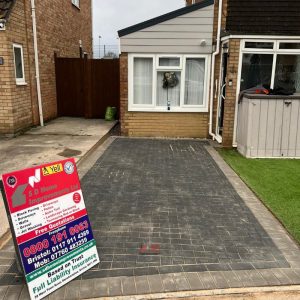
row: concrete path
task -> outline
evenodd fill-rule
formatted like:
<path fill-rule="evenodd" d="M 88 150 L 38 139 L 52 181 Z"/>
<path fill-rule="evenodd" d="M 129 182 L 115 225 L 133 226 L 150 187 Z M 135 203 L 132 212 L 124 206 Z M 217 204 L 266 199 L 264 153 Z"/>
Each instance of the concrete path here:
<path fill-rule="evenodd" d="M 74 157 L 77 162 L 81 159 L 114 127 L 115 122 L 108 122 L 104 120 L 96 119 L 87 119 L 62 117 L 54 120 L 46 124 L 45 127 L 37 127 L 30 130 L 24 134 L 14 138 L 1 138 L 0 143 L 0 180 L 1 175 L 12 171 L 63 159 L 67 157 Z M 0 220 L 2 220 L 0 228 L 0 237 L 7 231 L 8 225 L 2 197 L 0 192 Z"/>
<path fill-rule="evenodd" d="M 237 294 L 249 293 L 243 299 L 250 299 L 249 288 L 256 288 L 255 292 L 266 298 L 266 293 L 276 292 L 286 297 L 286 292 L 298 298 L 300 281 L 300 251 L 298 246 L 288 235 L 280 224 L 208 144 L 192 140 L 163 140 L 112 138 L 79 167 L 81 176 L 85 175 L 82 180 L 82 185 L 101 260 L 101 264 L 51 295 L 48 299 L 87 299 L 130 295 L 129 299 L 198 298 L 197 294 L 188 291 L 203 291 L 202 295 L 222 295 L 227 297 L 235 289 L 239 289 Z M 27 299 L 28 295 L 27 289 L 18 275 L 13 257 L 14 251 L 11 241 L 0 252 L 0 295 L 5 299 Z M 160 253 L 155 255 L 139 255 L 139 248 L 142 243 L 155 243 L 160 245 Z M 171 294 L 178 291 L 185 292 L 181 295 Z M 287 292 L 286 286 L 295 288 Z M 144 295 L 135 297 L 131 295 Z"/>

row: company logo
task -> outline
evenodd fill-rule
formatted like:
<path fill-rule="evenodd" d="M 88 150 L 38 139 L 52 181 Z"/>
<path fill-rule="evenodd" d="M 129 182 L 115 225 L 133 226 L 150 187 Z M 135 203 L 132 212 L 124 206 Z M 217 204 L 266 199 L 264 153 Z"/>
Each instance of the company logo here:
<path fill-rule="evenodd" d="M 74 193 L 73 196 L 73 200 L 76 204 L 80 203 L 81 199 L 81 195 L 78 193 Z"/>
<path fill-rule="evenodd" d="M 36 169 L 38 170 L 35 170 L 35 176 L 33 176 L 29 177 L 29 181 L 28 182 L 31 187 L 34 188 L 34 184 L 37 183 L 39 183 L 41 180 L 41 174 L 40 169 Z"/>
<path fill-rule="evenodd" d="M 69 174 L 69 175 L 73 173 L 75 168 L 73 163 L 71 162 L 66 162 L 64 166 L 64 169 L 65 173 Z"/>
<path fill-rule="evenodd" d="M 9 176 L 6 180 L 7 185 L 12 188 L 14 188 L 16 186 L 17 182 L 17 178 L 14 176 Z"/>

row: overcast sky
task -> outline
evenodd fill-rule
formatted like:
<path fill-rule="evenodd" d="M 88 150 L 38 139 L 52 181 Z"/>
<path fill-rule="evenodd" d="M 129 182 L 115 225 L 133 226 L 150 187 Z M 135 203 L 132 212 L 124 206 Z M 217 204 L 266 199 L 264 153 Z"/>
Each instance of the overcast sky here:
<path fill-rule="evenodd" d="M 117 36 L 117 31 L 124 28 L 160 15 L 177 9 L 183 7 L 185 3 L 185 0 L 93 0 L 93 8 L 94 14 L 93 18 L 94 24 L 93 30 L 94 34 L 94 45 L 99 45 L 99 35 L 102 35 L 101 44 L 114 45 L 118 45 Z"/>

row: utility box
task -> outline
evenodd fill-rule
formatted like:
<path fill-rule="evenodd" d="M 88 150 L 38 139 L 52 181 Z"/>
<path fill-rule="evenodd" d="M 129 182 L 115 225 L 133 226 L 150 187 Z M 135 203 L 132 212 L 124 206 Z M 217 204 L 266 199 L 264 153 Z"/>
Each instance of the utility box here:
<path fill-rule="evenodd" d="M 257 95 L 245 94 L 240 100 L 238 106 L 237 146 L 238 151 L 243 155 L 249 158 L 300 158 L 300 95 L 287 96 Z"/>

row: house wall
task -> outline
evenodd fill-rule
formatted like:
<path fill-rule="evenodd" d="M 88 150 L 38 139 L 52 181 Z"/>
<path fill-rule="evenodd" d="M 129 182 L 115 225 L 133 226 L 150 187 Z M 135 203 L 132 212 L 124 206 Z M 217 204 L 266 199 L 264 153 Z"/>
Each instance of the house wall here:
<path fill-rule="evenodd" d="M 42 1 L 36 1 L 38 40 L 41 80 L 41 88 L 43 103 L 43 108 L 45 120 L 51 119 L 57 117 L 57 108 L 56 93 L 55 76 L 54 51 L 58 56 L 67 57 L 79 57 L 79 40 L 82 40 L 83 50 L 87 52 L 90 57 L 92 56 L 92 28 L 91 5 L 91 0 L 80 0 L 80 10 L 73 5 L 70 0 L 60 1 L 62 0 L 44 0 Z"/>
<path fill-rule="evenodd" d="M 31 88 L 28 53 L 27 42 L 27 37 L 25 17 L 24 1 L 17 1 L 10 16 L 6 31 L 0 31 L 0 56 L 4 58 L 4 65 L 0 65 L 0 133 L 13 133 L 20 128 L 28 126 L 32 123 L 32 108 L 30 88 Z M 21 86 L 16 85 L 14 64 L 13 51 L 13 43 L 21 44 L 23 47 L 25 78 L 28 84 Z"/>
<path fill-rule="evenodd" d="M 164 22 L 127 35 L 120 38 L 122 52 L 131 53 L 183 53 L 204 54 L 212 52 L 212 40 L 213 26 L 214 6 L 211 5 Z M 206 40 L 206 46 L 201 46 L 200 44 L 202 40 Z"/>
<path fill-rule="evenodd" d="M 128 112 L 128 53 L 122 53 L 120 57 L 120 114 L 121 130 L 123 135 L 130 136 L 159 137 L 175 137 L 208 138 L 208 113 L 177 113 L 169 112 L 171 113 L 145 112 Z"/>
<path fill-rule="evenodd" d="M 4 57 L 5 61 L 4 66 L 0 66 L 1 75 L 0 82 L 0 133 L 13 134 L 29 126 L 39 124 L 39 118 L 37 102 L 34 57 L 31 12 L 31 5 L 29 0 L 17 0 L 7 23 L 6 31 L 0 31 L 0 57 Z M 44 116 L 46 121 L 56 117 L 57 112 L 54 55 L 54 51 L 60 56 L 75 57 L 79 57 L 79 40 L 82 40 L 83 49 L 92 57 L 92 33 L 91 0 L 80 0 L 80 10 L 73 5 L 70 0 L 66 1 L 54 0 L 44 0 L 36 2 L 37 29 L 40 69 L 41 90 Z M 22 44 L 24 53 L 24 57 L 25 77 L 27 85 L 21 86 L 17 86 L 15 80 L 12 43 Z"/>

